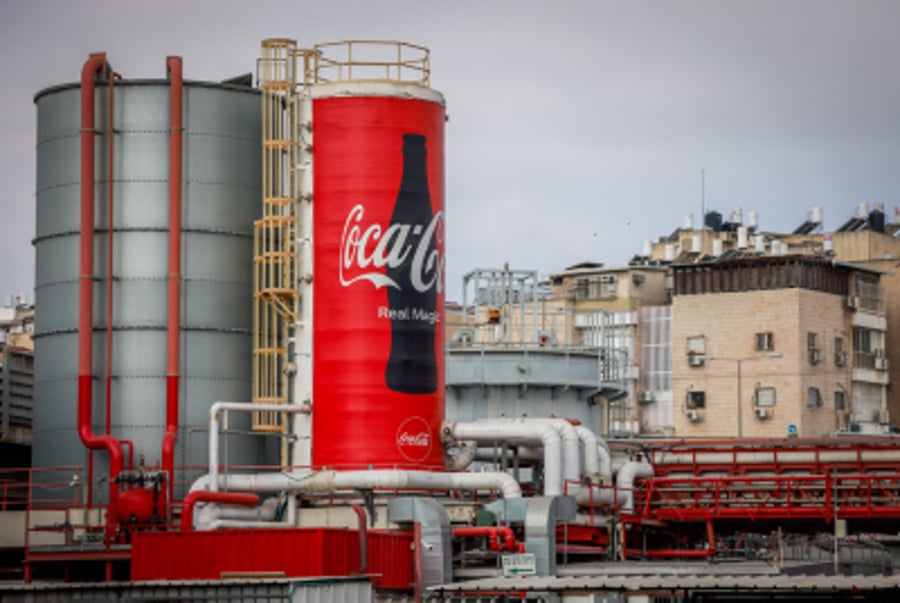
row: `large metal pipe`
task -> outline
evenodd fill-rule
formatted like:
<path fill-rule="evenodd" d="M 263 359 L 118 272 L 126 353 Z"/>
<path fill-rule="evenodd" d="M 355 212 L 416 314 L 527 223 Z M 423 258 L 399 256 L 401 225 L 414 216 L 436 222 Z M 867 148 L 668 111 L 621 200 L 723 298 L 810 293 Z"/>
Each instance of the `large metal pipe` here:
<path fill-rule="evenodd" d="M 624 502 L 621 502 L 620 511 L 630 513 L 634 511 L 634 490 L 636 480 L 640 478 L 649 478 L 654 476 L 653 466 L 646 462 L 634 461 L 628 461 L 617 474 L 616 479 L 616 488 L 620 492 L 620 496 L 624 494 Z"/>
<path fill-rule="evenodd" d="M 188 532 L 192 530 L 193 526 L 193 512 L 195 503 L 206 502 L 255 507 L 259 504 L 259 495 L 248 493 L 222 492 L 215 492 L 203 490 L 197 490 L 188 493 L 182 502 L 181 531 Z"/>
<path fill-rule="evenodd" d="M 558 496 L 562 494 L 562 449 L 560 436 L 556 429 L 546 423 L 534 422 L 480 422 L 464 423 L 448 421 L 442 426 L 442 435 L 443 439 L 472 440 L 483 443 L 488 442 L 506 441 L 513 444 L 542 444 L 544 453 L 544 496 Z"/>
<path fill-rule="evenodd" d="M 275 521 L 281 501 L 276 497 L 271 497 L 254 507 L 214 504 L 209 504 L 198 510 L 194 522 L 194 529 L 199 530 L 215 529 L 215 525 L 220 522 L 242 522 L 241 527 L 273 527 L 279 525 Z M 291 527 L 285 522 L 281 522 L 287 527 Z"/>
<path fill-rule="evenodd" d="M 592 483 L 606 483 L 611 482 L 612 475 L 610 458 L 608 449 L 601 445 L 602 440 L 588 428 L 582 425 L 575 425 L 574 429 L 582 445 L 583 471 L 583 478 Z"/>
<path fill-rule="evenodd" d="M 562 448 L 562 465 L 561 472 L 563 480 L 569 482 L 578 482 L 581 478 L 580 445 L 581 439 L 574 426 L 568 421 L 562 418 L 544 417 L 531 417 L 509 418 L 490 418 L 478 419 L 478 422 L 487 423 L 539 423 L 548 425 L 558 432 Z M 596 437 L 594 443 L 596 449 Z"/>
<path fill-rule="evenodd" d="M 178 433 L 180 368 L 180 332 L 181 265 L 182 186 L 183 90 L 182 59 L 176 56 L 169 56 L 166 64 L 171 86 L 170 103 L 169 231 L 168 308 L 166 399 L 166 429 L 162 445 L 162 467 L 168 478 L 168 501 L 172 502 L 174 495 L 174 456 Z"/>
<path fill-rule="evenodd" d="M 93 386 L 93 293 L 94 271 L 94 194 L 95 178 L 94 173 L 95 133 L 95 79 L 98 73 L 109 68 L 105 53 L 95 53 L 90 55 L 83 67 L 81 78 L 81 112 L 80 157 L 81 166 L 80 199 L 81 220 L 80 247 L 78 354 L 78 424 L 79 436 L 86 447 L 91 450 L 105 449 L 109 456 L 109 496 L 107 514 L 107 524 L 111 526 L 115 520 L 115 508 L 118 497 L 118 485 L 114 478 L 122 471 L 123 455 L 119 442 L 110 435 L 99 436 L 94 433 L 92 424 Z"/>
<path fill-rule="evenodd" d="M 256 492 L 297 492 L 309 494 L 329 494 L 344 490 L 375 489 L 446 490 L 498 490 L 504 498 L 521 498 L 521 489 L 513 477 L 508 474 L 497 472 L 449 473 L 422 471 L 383 470 L 341 472 L 327 471 L 304 473 L 273 473 L 217 475 L 215 487 Z M 206 475 L 195 481 L 191 488 L 192 491 L 204 491 L 213 487 L 211 475 Z"/>

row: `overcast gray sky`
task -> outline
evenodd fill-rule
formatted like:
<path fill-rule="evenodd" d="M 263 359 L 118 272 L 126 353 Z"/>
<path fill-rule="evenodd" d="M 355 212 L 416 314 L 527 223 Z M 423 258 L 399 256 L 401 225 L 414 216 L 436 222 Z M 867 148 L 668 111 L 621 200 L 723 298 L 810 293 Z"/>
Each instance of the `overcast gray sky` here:
<path fill-rule="evenodd" d="M 0 0 L 0 216 L 0 295 L 33 289 L 35 92 L 47 86 L 78 80 L 83 61 L 91 51 L 106 51 L 115 68 L 126 77 L 165 77 L 165 56 L 182 54 L 187 79 L 217 80 L 253 70 L 261 38 L 290 36 L 304 45 L 344 39 L 394 39 L 425 45 L 432 50 L 432 85 L 446 96 L 449 116 L 446 156 L 449 297 L 459 297 L 461 274 L 474 267 L 510 266 L 548 273 L 587 259 L 618 266 L 640 251 L 642 241 L 670 233 L 690 213 L 700 219 L 700 168 L 706 169 L 706 206 L 728 215 L 733 207 L 758 211 L 763 230 L 791 230 L 805 220 L 813 206 L 824 207 L 826 229 L 838 228 L 862 201 L 885 203 L 891 221 L 900 197 L 900 0 L 600 1 L 275 1 Z"/>

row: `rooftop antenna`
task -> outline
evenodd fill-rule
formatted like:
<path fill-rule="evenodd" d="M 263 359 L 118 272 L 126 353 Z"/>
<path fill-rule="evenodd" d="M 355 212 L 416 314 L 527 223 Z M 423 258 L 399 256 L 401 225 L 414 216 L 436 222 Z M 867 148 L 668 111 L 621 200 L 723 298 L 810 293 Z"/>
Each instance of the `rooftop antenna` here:
<path fill-rule="evenodd" d="M 701 210 L 700 217 L 701 229 L 705 228 L 706 221 L 705 220 L 705 168 L 701 168 Z"/>

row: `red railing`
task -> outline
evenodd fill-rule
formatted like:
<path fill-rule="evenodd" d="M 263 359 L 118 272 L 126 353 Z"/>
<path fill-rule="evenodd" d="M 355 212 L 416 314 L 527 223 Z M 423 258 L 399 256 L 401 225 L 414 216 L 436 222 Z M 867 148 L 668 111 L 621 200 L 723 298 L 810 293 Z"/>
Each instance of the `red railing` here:
<path fill-rule="evenodd" d="M 709 519 L 808 519 L 859 518 L 900 517 L 900 474 L 885 475 L 873 474 L 843 474 L 839 475 L 769 476 L 734 476 L 711 478 L 692 477 L 680 478 L 656 478 L 645 480 L 639 498 L 639 516 L 661 520 L 678 521 L 699 521 Z"/>

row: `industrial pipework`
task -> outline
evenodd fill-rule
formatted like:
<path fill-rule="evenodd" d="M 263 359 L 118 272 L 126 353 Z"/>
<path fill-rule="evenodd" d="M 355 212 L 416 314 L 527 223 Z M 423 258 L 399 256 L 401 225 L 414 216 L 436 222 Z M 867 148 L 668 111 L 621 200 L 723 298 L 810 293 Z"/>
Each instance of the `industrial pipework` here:
<path fill-rule="evenodd" d="M 91 450 L 105 449 L 108 453 L 110 474 L 107 519 L 108 529 L 115 525 L 115 508 L 118 498 L 118 484 L 114 478 L 123 470 L 123 453 L 119 442 L 110 435 L 97 435 L 93 432 L 92 421 L 93 387 L 93 313 L 94 255 L 94 196 L 95 118 L 95 79 L 100 72 L 110 70 L 105 53 L 95 53 L 90 55 L 83 67 L 81 78 L 81 214 L 79 296 L 78 407 L 78 422 L 79 436 L 86 447 Z M 91 496 L 91 482 L 88 487 L 89 501 Z M 88 477 L 92 482 L 92 472 Z"/>
<path fill-rule="evenodd" d="M 166 62 L 171 84 L 170 112 L 169 230 L 168 316 L 166 395 L 166 429 L 162 445 L 162 467 L 168 478 L 168 501 L 174 500 L 174 456 L 178 433 L 180 370 L 180 342 L 181 258 L 181 225 L 182 205 L 181 192 L 182 186 L 183 88 L 182 61 L 180 57 L 170 56 Z"/>

